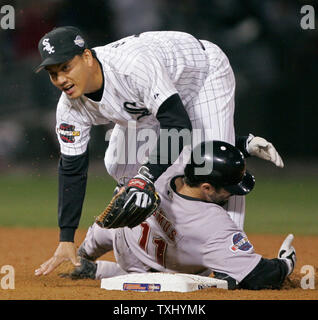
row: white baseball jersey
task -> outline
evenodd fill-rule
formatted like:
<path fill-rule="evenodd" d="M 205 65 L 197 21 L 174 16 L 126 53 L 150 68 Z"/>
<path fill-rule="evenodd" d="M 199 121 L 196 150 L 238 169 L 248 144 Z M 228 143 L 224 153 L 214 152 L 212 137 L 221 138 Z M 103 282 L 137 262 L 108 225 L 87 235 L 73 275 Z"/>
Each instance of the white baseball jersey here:
<path fill-rule="evenodd" d="M 96 102 L 84 96 L 77 99 L 69 99 L 66 94 L 62 93 L 57 110 L 57 130 L 65 136 L 65 129 L 61 124 L 66 123 L 75 127 L 74 131 L 78 133 L 72 141 L 63 140 L 58 134 L 61 147 L 61 153 L 68 155 L 78 155 L 85 152 L 89 138 L 89 130 L 92 125 L 108 124 L 110 121 L 127 128 L 129 121 L 136 121 L 136 127 L 150 128 L 158 123 L 155 117 L 158 109 L 163 102 L 173 94 L 179 93 L 185 105 L 196 96 L 208 74 L 209 65 L 207 57 L 198 40 L 188 34 L 177 32 L 148 32 L 137 36 L 131 36 L 101 47 L 94 48 L 98 58 L 102 65 L 104 78 L 104 92 L 100 102 Z M 131 109 L 138 113 L 129 113 Z M 139 117 L 146 111 L 145 117 Z"/>
<path fill-rule="evenodd" d="M 174 94 L 179 94 L 191 121 L 193 130 L 201 129 L 201 140 L 222 140 L 235 145 L 234 122 L 234 109 L 235 79 L 232 69 L 226 56 L 219 47 L 212 43 L 204 40 L 198 40 L 187 33 L 167 31 L 146 32 L 136 36 L 131 36 L 109 44 L 94 49 L 103 68 L 104 84 L 104 92 L 100 102 L 94 101 L 85 96 L 72 100 L 63 92 L 57 106 L 57 134 L 61 148 L 61 153 L 67 155 L 79 155 L 85 152 L 90 138 L 90 130 L 93 125 L 99 125 L 114 122 L 115 126 L 109 142 L 109 146 L 105 154 L 105 165 L 108 173 L 118 181 L 122 176 L 131 177 L 135 175 L 141 163 L 145 161 L 148 155 L 147 150 L 152 150 L 156 143 L 156 139 L 149 139 L 146 152 L 141 152 L 140 157 L 135 155 L 145 144 L 145 138 L 138 135 L 140 131 L 148 128 L 150 137 L 159 133 L 159 123 L 156 118 L 156 114 L 161 104 L 168 98 Z M 230 200 L 227 211 L 236 223 L 243 229 L 245 205 L 244 197 L 233 196 Z M 127 129 L 130 123 L 134 125 L 136 134 L 132 136 Z M 136 147 L 129 149 L 132 144 Z"/>
<path fill-rule="evenodd" d="M 119 275 L 123 272 L 148 272 L 152 269 L 162 272 L 177 272 L 206 275 L 213 271 L 225 273 L 240 282 L 256 267 L 262 257 L 255 253 L 252 245 L 247 238 L 246 234 L 237 228 L 224 209 L 218 205 L 185 197 L 177 193 L 174 186 L 175 171 L 170 168 L 157 181 L 156 188 L 161 198 L 161 205 L 159 210 L 140 225 L 131 229 L 127 227 L 113 230 L 102 229 L 96 225 L 92 227 L 84 242 L 86 251 L 90 254 L 96 248 L 104 247 L 106 252 L 113 246 L 118 265 Z M 110 263 L 99 261 L 97 271 L 97 279 L 117 275 L 113 267 L 110 275 Z"/>

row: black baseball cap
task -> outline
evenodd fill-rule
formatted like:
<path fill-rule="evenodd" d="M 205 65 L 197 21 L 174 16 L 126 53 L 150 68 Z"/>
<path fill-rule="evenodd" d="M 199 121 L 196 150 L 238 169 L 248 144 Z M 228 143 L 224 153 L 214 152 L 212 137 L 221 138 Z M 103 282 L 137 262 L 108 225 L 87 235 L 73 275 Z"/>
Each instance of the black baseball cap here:
<path fill-rule="evenodd" d="M 81 31 L 77 28 L 72 26 L 65 26 L 56 28 L 44 35 L 40 40 L 38 44 L 38 48 L 42 59 L 42 63 L 34 70 L 36 73 L 42 70 L 45 66 L 63 63 L 73 58 L 75 55 L 83 53 L 83 52 L 87 47 L 86 41 L 85 41 Z"/>

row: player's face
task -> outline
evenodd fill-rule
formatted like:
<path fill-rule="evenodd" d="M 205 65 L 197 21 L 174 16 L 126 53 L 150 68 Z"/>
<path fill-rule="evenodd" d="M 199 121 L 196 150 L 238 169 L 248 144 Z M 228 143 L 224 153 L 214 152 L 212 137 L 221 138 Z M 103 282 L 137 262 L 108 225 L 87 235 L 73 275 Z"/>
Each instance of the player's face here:
<path fill-rule="evenodd" d="M 228 201 L 230 197 L 232 194 L 224 189 L 222 188 L 220 191 L 216 192 L 215 193 L 215 198 L 214 202 L 220 205 L 221 206 L 225 205 Z"/>
<path fill-rule="evenodd" d="M 207 201 L 215 203 L 221 206 L 222 206 L 227 203 L 227 202 L 232 194 L 224 189 L 222 188 L 221 188 L 217 190 L 213 188 L 209 189 L 207 189 L 205 193 L 206 195 L 206 199 Z"/>
<path fill-rule="evenodd" d="M 79 97 L 85 93 L 88 82 L 88 78 L 89 72 L 88 67 L 86 61 L 82 57 L 77 55 L 72 59 L 63 63 L 55 65 L 47 66 L 46 69 L 49 74 L 51 82 L 59 89 L 67 94 L 69 98 L 74 99 Z"/>

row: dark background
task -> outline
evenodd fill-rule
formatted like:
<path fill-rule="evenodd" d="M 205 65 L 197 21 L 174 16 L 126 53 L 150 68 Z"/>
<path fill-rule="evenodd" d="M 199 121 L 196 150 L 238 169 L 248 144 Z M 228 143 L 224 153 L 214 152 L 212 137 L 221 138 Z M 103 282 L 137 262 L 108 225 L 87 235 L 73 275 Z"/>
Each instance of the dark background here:
<path fill-rule="evenodd" d="M 250 132 L 270 140 L 277 148 L 285 161 L 314 161 L 318 155 L 318 137 L 316 124 L 318 113 L 317 103 L 318 93 L 317 84 L 318 58 L 318 22 L 315 30 L 303 30 L 300 25 L 300 21 L 303 16 L 300 12 L 302 5 L 310 4 L 318 11 L 318 6 L 314 1 L 286 0 L 114 0 L 67 1 L 54 0 L 44 1 L 26 0 L 22 1 L 0 1 L 1 5 L 9 4 L 15 7 L 15 30 L 0 30 L 0 77 L 1 81 L 0 108 L 0 170 L 6 170 L 17 165 L 38 165 L 55 164 L 59 154 L 59 148 L 55 133 L 55 109 L 60 93 L 51 84 L 45 71 L 35 75 L 32 69 L 40 63 L 37 47 L 38 40 L 55 26 L 72 25 L 79 27 L 86 35 L 91 47 L 106 44 L 132 34 L 152 30 L 176 30 L 188 32 L 201 39 L 210 40 L 222 48 L 229 58 L 235 74 L 237 83 L 235 123 L 237 134 L 246 134 Z M 92 159 L 103 159 L 106 145 L 104 139 L 106 127 L 95 127 L 92 131 L 92 137 L 90 145 Z"/>

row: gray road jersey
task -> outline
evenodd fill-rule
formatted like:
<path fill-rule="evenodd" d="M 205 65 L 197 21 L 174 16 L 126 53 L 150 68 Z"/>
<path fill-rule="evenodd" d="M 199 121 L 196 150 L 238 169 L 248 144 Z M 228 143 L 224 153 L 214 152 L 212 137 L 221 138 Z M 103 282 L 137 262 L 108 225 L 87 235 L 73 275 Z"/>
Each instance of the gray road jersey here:
<path fill-rule="evenodd" d="M 228 274 L 239 282 L 249 273 L 253 270 L 262 257 L 255 253 L 252 245 L 245 234 L 235 224 L 223 208 L 215 204 L 201 201 L 186 199 L 177 194 L 171 187 L 171 180 L 175 174 L 175 170 L 169 170 L 157 181 L 156 187 L 161 197 L 161 209 L 139 226 L 132 229 L 124 228 L 125 240 L 133 253 L 140 261 L 158 271 L 179 272 L 199 274 L 207 269 Z M 126 267 L 121 265 L 124 270 Z"/>

